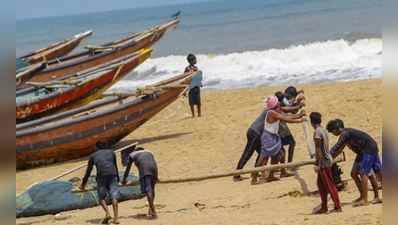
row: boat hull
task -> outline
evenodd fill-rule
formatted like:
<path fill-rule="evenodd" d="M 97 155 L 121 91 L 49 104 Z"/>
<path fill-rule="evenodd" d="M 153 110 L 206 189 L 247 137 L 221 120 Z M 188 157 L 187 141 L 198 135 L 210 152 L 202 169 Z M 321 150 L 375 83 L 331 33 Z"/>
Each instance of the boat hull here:
<path fill-rule="evenodd" d="M 41 62 L 47 60 L 51 60 L 68 54 L 74 50 L 84 39 L 93 34 L 90 30 L 86 32 L 82 33 L 74 36 L 74 37 L 64 41 L 57 43 L 54 44 L 48 47 L 30 54 L 26 57 L 22 57 L 22 59 L 30 64 L 33 64 Z"/>
<path fill-rule="evenodd" d="M 73 88 L 66 89 L 65 91 L 60 92 L 56 95 L 49 96 L 40 100 L 33 102 L 25 102 L 21 104 L 17 104 L 16 111 L 16 115 L 17 123 L 39 118 L 48 115 L 48 114 L 75 108 L 88 103 L 97 98 L 113 84 L 122 78 L 143 62 L 150 57 L 151 51 L 149 48 L 136 53 L 138 54 L 135 58 L 128 61 L 122 66 L 117 67 L 104 73 L 97 78 L 86 82 Z"/>
<path fill-rule="evenodd" d="M 137 51 L 143 48 L 149 48 L 154 44 L 161 39 L 166 32 L 177 25 L 179 21 L 177 20 L 169 23 L 161 29 L 157 29 L 156 31 L 145 33 L 131 40 L 123 42 L 115 48 L 111 50 L 107 50 L 93 55 L 90 51 L 83 52 L 74 56 L 62 58 L 58 61 L 50 62 L 47 68 L 40 71 L 32 76 L 28 81 L 40 82 L 44 82 L 62 77 L 63 76 L 74 73 L 91 68 L 96 66 L 113 60 L 127 55 Z"/>
<path fill-rule="evenodd" d="M 178 98 L 184 88 L 175 88 L 162 93 L 156 97 L 151 97 L 147 96 L 134 99 L 132 103 L 129 99 L 120 101 L 109 108 L 109 112 L 105 112 L 101 115 L 90 118 L 86 117 L 80 121 L 75 118 L 75 122 L 48 130 L 27 133 L 25 132 L 17 132 L 16 143 L 16 159 L 17 169 L 24 169 L 40 165 L 65 161 L 82 157 L 94 152 L 96 142 L 103 140 L 115 143 L 129 134 L 147 121 Z M 123 107 L 112 112 L 116 107 Z M 116 105 L 121 103 L 121 106 Z"/>

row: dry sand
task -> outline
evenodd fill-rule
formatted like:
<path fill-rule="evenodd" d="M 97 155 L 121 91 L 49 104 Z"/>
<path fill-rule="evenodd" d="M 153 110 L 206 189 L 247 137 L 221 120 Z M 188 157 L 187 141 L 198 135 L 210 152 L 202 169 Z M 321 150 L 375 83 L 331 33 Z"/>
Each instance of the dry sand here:
<path fill-rule="evenodd" d="M 161 184 L 157 186 L 156 203 L 158 207 L 159 219 L 152 221 L 143 220 L 140 215 L 147 212 L 145 199 L 120 203 L 121 224 L 173 224 L 177 225 L 196 224 L 224 224 L 233 225 L 248 224 L 252 225 L 263 224 L 277 225 L 320 224 L 324 225 L 341 224 L 352 225 L 381 224 L 382 205 L 371 205 L 359 208 L 353 208 L 350 202 L 359 196 L 351 180 L 347 189 L 339 194 L 343 203 L 343 213 L 318 216 L 311 214 L 312 209 L 320 203 L 319 196 L 306 194 L 316 190 L 316 177 L 311 165 L 300 169 L 295 177 L 284 178 L 280 181 L 252 186 L 248 179 L 240 182 L 233 182 L 231 178 L 179 184 Z M 203 93 L 203 117 L 191 119 L 186 99 L 178 100 L 129 136 L 126 140 L 138 140 L 145 147 L 153 151 L 158 162 L 161 179 L 205 175 L 234 169 L 246 142 L 246 129 L 261 111 L 263 98 L 285 87 L 260 87 L 260 88 L 218 91 L 208 91 Z M 324 122 L 337 117 L 343 119 L 347 127 L 354 127 L 369 132 L 381 144 L 382 115 L 381 80 L 370 80 L 341 83 L 302 86 L 307 97 L 307 112 L 318 111 L 322 113 Z M 31 183 L 52 177 L 83 162 L 80 160 L 73 162 L 16 173 L 16 191 L 21 192 Z M 66 218 L 58 220 L 39 218 L 29 220 L 35 224 L 98 224 L 103 215 L 102 209 L 96 208 L 66 212 Z M 308 159 L 302 125 L 290 125 L 297 142 L 295 161 Z M 353 156 L 351 150 L 346 150 L 348 161 L 342 164 L 344 171 L 343 178 L 348 180 Z M 246 167 L 252 167 L 254 163 L 253 158 Z M 335 137 L 330 137 L 332 144 L 336 141 Z M 27 220 L 16 220 L 20 223 Z M 368 197 L 374 197 L 371 192 Z M 73 175 L 81 175 L 82 172 Z"/>

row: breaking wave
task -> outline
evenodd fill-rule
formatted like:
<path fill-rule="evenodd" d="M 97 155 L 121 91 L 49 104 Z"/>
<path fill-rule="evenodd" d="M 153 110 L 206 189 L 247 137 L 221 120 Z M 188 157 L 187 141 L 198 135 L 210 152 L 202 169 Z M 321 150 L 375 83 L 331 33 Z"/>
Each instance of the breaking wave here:
<path fill-rule="evenodd" d="M 319 83 L 331 81 L 345 81 L 378 78 L 382 77 L 382 39 L 362 39 L 351 42 L 346 40 L 337 40 L 311 43 L 303 45 L 292 46 L 285 49 L 271 49 L 259 51 L 250 51 L 219 55 L 197 55 L 199 68 L 204 72 L 204 87 L 210 89 L 224 89 L 250 87 L 265 85 L 277 85 L 313 83 Z M 175 55 L 149 59 L 125 79 L 115 84 L 111 90 L 129 90 L 133 88 L 171 77 L 183 71 L 186 65 L 185 56 Z"/>

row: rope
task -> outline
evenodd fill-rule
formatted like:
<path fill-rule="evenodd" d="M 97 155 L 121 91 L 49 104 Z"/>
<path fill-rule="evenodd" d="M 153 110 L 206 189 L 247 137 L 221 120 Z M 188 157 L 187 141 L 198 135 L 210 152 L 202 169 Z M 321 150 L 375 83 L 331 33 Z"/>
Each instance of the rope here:
<path fill-rule="evenodd" d="M 122 64 L 117 70 L 112 80 L 112 84 L 114 82 L 120 73 L 122 69 L 123 69 L 126 64 Z"/>

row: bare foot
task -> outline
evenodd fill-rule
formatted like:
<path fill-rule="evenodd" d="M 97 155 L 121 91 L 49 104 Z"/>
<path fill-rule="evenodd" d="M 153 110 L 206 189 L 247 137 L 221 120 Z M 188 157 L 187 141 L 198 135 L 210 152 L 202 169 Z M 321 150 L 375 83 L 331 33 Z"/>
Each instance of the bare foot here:
<path fill-rule="evenodd" d="M 109 221 L 112 219 L 111 216 L 106 216 L 102 221 L 101 223 L 104 224 L 109 224 Z"/>
<path fill-rule="evenodd" d="M 255 185 L 259 183 L 257 179 L 256 177 L 256 179 L 252 178 L 251 183 L 251 185 Z"/>
<path fill-rule="evenodd" d="M 351 203 L 356 203 L 360 201 L 362 201 L 362 197 L 360 197 L 356 199 Z"/>
<path fill-rule="evenodd" d="M 151 220 L 157 219 L 157 214 L 155 213 L 149 213 L 147 216 L 148 219 Z"/>
<path fill-rule="evenodd" d="M 313 214 L 324 214 L 328 212 L 328 209 L 326 208 L 318 208 L 320 209 L 315 209 L 313 210 Z"/>
<path fill-rule="evenodd" d="M 233 179 L 234 182 L 238 182 L 243 180 L 244 179 L 240 176 L 234 176 Z"/>
<path fill-rule="evenodd" d="M 354 203 L 353 206 L 353 207 L 357 207 L 369 205 L 369 202 L 367 201 L 361 200 L 359 201 Z"/>
<path fill-rule="evenodd" d="M 119 220 L 118 219 L 114 219 L 113 222 L 113 224 L 120 224 Z"/>
<path fill-rule="evenodd" d="M 381 199 L 377 197 L 378 198 L 374 198 L 371 202 L 373 204 L 379 204 L 383 202 L 382 199 Z"/>
<path fill-rule="evenodd" d="M 342 208 L 334 208 L 334 209 L 329 212 L 331 213 L 338 213 L 342 212 Z"/>
<path fill-rule="evenodd" d="M 251 176 L 252 180 L 251 181 L 251 185 L 254 185 L 258 183 L 258 174 L 256 173 L 252 173 Z"/>

